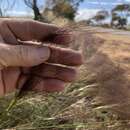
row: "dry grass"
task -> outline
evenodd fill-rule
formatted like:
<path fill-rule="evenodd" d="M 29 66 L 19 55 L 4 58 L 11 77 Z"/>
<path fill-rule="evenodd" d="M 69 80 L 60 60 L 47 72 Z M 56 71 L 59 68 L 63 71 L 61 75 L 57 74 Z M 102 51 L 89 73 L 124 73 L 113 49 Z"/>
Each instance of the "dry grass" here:
<path fill-rule="evenodd" d="M 79 68 L 79 77 L 77 81 L 66 86 L 66 90 L 60 93 L 48 94 L 33 94 L 31 93 L 27 96 L 19 100 L 15 106 L 7 113 L 0 120 L 0 128 L 14 128 L 18 130 L 67 130 L 129 130 L 130 126 L 129 103 L 130 94 L 129 85 L 129 72 L 130 62 L 129 58 L 130 56 L 129 52 L 130 48 L 130 38 L 121 36 L 113 36 L 109 34 L 95 34 L 93 35 L 87 32 L 80 36 L 81 40 L 78 36 L 78 41 L 73 48 L 82 50 L 85 58 L 85 64 Z M 0 100 L 0 114 L 2 117 L 5 110 L 12 99 L 10 96 Z"/>

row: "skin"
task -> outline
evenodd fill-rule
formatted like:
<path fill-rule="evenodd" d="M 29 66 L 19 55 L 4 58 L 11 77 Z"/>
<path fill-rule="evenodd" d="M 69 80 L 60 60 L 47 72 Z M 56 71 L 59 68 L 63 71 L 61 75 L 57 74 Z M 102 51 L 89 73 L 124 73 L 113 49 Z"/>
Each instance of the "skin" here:
<path fill-rule="evenodd" d="M 60 45 L 68 46 L 69 43 L 72 42 L 72 35 L 68 32 L 61 32 L 56 34 L 54 33 L 59 32 L 60 28 L 56 26 L 33 21 L 29 20 L 19 20 L 5 19 L 1 19 L 0 22 L 0 97 L 8 93 L 15 91 L 16 88 L 22 88 L 23 84 L 27 81 L 29 75 L 33 76 L 33 82 L 30 86 L 31 90 L 42 92 L 42 91 L 51 92 L 60 91 L 64 89 L 65 83 L 71 82 L 75 80 L 76 76 L 76 68 L 74 67 L 81 65 L 83 62 L 82 57 L 80 53 L 66 48 L 61 48 Z M 38 45 L 39 42 L 44 43 L 44 45 Z M 59 47 L 51 46 L 55 44 L 59 45 Z M 46 44 L 49 42 L 52 45 Z"/>

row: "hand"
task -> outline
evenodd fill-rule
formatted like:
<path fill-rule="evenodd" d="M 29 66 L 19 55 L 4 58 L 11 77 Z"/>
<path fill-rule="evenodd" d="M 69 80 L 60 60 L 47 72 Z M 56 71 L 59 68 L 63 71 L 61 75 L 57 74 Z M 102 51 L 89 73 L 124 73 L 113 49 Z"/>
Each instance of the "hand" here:
<path fill-rule="evenodd" d="M 73 51 L 69 49 L 65 49 L 58 47 L 47 45 L 41 45 L 43 46 L 35 45 L 31 45 L 40 42 L 45 43 L 49 42 L 50 43 L 62 45 L 62 44 L 67 45 L 71 40 L 71 35 L 63 33 L 57 34 L 59 33 L 55 34 L 60 30 L 60 28 L 56 26 L 33 21 L 5 19 L 1 19 L 0 22 L 0 95 L 3 95 L 7 93 L 12 92 L 19 86 L 16 85 L 18 85 L 22 86 L 26 81 L 28 77 L 27 75 L 29 74 L 34 75 L 33 79 L 35 80 L 35 86 L 33 83 L 31 89 L 37 91 L 46 91 L 48 92 L 59 91 L 63 90 L 64 86 L 66 82 L 70 82 L 74 80 L 76 76 L 76 70 L 71 67 L 71 66 L 75 66 L 83 64 L 82 63 L 82 59 L 81 54 L 75 51 Z M 22 72 L 26 73 L 27 74 L 21 76 Z M 34 71 L 30 70 L 34 65 Z M 36 79 L 40 78 L 40 81 Z"/>

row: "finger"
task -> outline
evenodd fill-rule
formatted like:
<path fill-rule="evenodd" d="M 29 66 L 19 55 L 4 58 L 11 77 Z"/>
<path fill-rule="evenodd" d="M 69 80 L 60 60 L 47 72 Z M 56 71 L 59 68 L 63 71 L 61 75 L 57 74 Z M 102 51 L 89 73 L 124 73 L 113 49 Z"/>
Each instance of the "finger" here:
<path fill-rule="evenodd" d="M 1 67 L 13 67 L 11 66 L 20 67 L 28 67 L 40 64 L 44 62 L 48 59 L 50 55 L 50 51 L 48 47 L 39 47 L 19 45 L 15 45 L 15 46 L 5 44 L 1 44 L 0 47 L 0 63 Z"/>
<path fill-rule="evenodd" d="M 46 37 L 45 38 L 43 41 L 44 42 L 51 43 L 55 43 L 56 44 L 68 46 L 71 42 L 72 44 L 74 40 L 74 36 L 73 33 L 69 32 L 66 30 L 67 31 L 62 31 L 62 28 L 59 28 L 59 30 L 55 32 L 54 32 Z"/>
<path fill-rule="evenodd" d="M 33 74 L 37 76 L 41 76 L 45 78 L 53 78 L 61 80 L 67 82 L 71 82 L 75 80 L 76 78 L 76 70 L 74 68 L 70 68 L 56 65 L 46 64 L 43 64 L 39 65 L 40 66 L 34 68 L 32 73 L 30 74 Z"/>
<path fill-rule="evenodd" d="M 67 65 L 72 66 L 77 66 L 82 64 L 83 62 L 82 56 L 81 53 L 78 52 L 70 49 L 61 48 L 57 47 L 49 47 L 51 51 L 51 53 L 49 59 L 48 58 L 47 62 L 52 63 Z"/>
<path fill-rule="evenodd" d="M 9 29 L 6 23 L 7 22 L 1 22 L 0 25 L 1 25 L 0 28 L 0 33 L 2 36 L 3 42 L 13 44 L 18 44 L 17 40 L 15 36 L 16 35 L 13 35 L 12 31 Z"/>
<path fill-rule="evenodd" d="M 65 84 L 63 81 L 56 79 L 45 79 L 41 80 L 41 81 L 36 84 L 38 85 L 36 85 L 31 89 L 34 91 L 41 92 L 45 91 L 46 92 L 59 92 L 63 90 L 64 90 Z"/>
<path fill-rule="evenodd" d="M 50 49 L 50 56 L 48 60 L 47 61 L 47 62 L 52 63 L 67 65 L 72 66 L 77 66 L 82 64 L 83 62 L 83 58 L 81 54 L 81 53 L 78 52 L 70 49 L 58 47 L 52 46 L 46 46 Z M 24 44 L 24 42 L 20 42 L 22 43 L 23 43 L 23 44 L 29 46 L 27 45 L 39 46 L 35 44 L 39 44 L 36 42 L 36 43 L 28 41 L 26 44 Z M 41 46 L 45 46 L 47 45 L 38 45 Z"/>
<path fill-rule="evenodd" d="M 71 36 L 73 35 L 68 32 L 65 33 L 65 31 L 63 32 L 59 30 L 62 30 L 58 27 L 54 25 L 48 24 L 43 23 L 30 20 L 7 20 L 3 22 L 7 25 L 9 31 L 10 29 L 13 34 L 13 35 L 17 37 L 17 39 L 23 40 L 25 41 L 36 40 L 44 42 L 43 41 L 53 42 L 59 44 L 68 44 L 71 40 Z"/>
<path fill-rule="evenodd" d="M 18 86 L 16 84 L 19 76 L 20 74 L 19 68 L 13 67 L 8 67 L 10 68 L 3 69 L 2 72 L 3 72 L 2 74 L 3 80 L 3 84 L 5 89 L 4 92 L 5 90 L 4 94 L 9 93 L 14 91 L 16 86 Z"/>

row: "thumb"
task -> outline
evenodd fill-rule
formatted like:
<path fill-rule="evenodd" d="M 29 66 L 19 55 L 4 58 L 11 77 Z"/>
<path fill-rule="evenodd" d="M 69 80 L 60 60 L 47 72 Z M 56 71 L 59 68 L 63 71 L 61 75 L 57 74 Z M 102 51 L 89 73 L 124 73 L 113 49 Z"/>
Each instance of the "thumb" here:
<path fill-rule="evenodd" d="M 40 64 L 44 62 L 48 59 L 50 55 L 50 51 L 48 47 L 31 46 L 27 45 L 17 45 L 13 46 L 15 45 L 0 44 L 0 66 L 1 68 L 5 67 L 9 67 L 13 66 L 18 67 L 29 67 L 34 66 Z"/>

